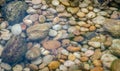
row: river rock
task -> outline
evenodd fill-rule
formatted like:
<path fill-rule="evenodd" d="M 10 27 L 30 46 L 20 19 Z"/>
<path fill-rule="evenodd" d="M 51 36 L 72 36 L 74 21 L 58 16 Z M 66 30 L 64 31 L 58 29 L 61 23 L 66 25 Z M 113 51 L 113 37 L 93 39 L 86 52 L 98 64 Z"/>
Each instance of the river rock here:
<path fill-rule="evenodd" d="M 117 55 L 115 56 L 120 56 L 120 39 L 114 39 L 112 42 L 112 44 L 110 48 L 109 48 L 112 54 Z"/>
<path fill-rule="evenodd" d="M 108 19 L 106 19 L 103 25 L 103 26 L 105 30 L 105 31 L 109 32 L 112 36 L 116 37 L 120 37 L 120 20 Z"/>
<path fill-rule="evenodd" d="M 113 61 L 111 67 L 111 71 L 120 71 L 120 59 L 117 59 Z"/>
<path fill-rule="evenodd" d="M 2 12 L 3 10 L 2 14 L 3 12 L 3 15 L 8 22 L 9 20 L 9 24 L 13 24 L 22 22 L 23 19 L 27 13 L 26 12 L 27 7 L 28 7 L 26 3 L 21 1 L 15 1 L 11 2 L 3 7 Z"/>
<path fill-rule="evenodd" d="M 20 24 L 17 24 L 13 25 L 11 29 L 12 33 L 12 34 L 17 35 L 21 34 L 22 30 L 21 25 Z"/>
<path fill-rule="evenodd" d="M 22 59 L 22 57 L 23 59 L 26 52 L 27 48 L 26 47 L 26 43 L 24 39 L 25 38 L 23 38 L 19 36 L 13 36 L 6 44 L 1 56 L 2 60 L 3 58 L 2 62 L 3 62 L 13 65 L 21 61 Z"/>
<path fill-rule="evenodd" d="M 31 40 L 43 39 L 44 38 L 48 35 L 49 31 L 49 26 L 46 24 L 37 24 L 35 25 L 34 25 L 28 28 L 26 32 L 27 32 L 28 38 Z"/>

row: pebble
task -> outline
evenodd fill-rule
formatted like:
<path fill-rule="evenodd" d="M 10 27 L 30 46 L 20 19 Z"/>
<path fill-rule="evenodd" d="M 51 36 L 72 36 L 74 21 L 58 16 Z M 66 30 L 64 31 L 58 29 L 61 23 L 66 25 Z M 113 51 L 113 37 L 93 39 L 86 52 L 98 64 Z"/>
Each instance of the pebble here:
<path fill-rule="evenodd" d="M 94 53 L 91 58 L 93 60 L 97 60 L 101 58 L 102 53 L 100 49 L 96 49 L 94 52 Z"/>
<path fill-rule="evenodd" d="M 40 57 L 35 60 L 31 61 L 32 64 L 38 65 L 42 63 L 42 58 Z"/>
<path fill-rule="evenodd" d="M 68 51 L 75 52 L 80 51 L 81 48 L 80 47 L 68 46 L 67 49 Z"/>
<path fill-rule="evenodd" d="M 77 15 L 80 19 L 81 18 L 85 17 L 85 13 L 83 12 L 78 12 Z"/>
<path fill-rule="evenodd" d="M 57 6 L 61 3 L 57 0 L 52 0 L 52 5 Z"/>
<path fill-rule="evenodd" d="M 40 23 L 44 23 L 46 21 L 46 17 L 42 15 L 39 16 L 39 21 Z"/>
<path fill-rule="evenodd" d="M 79 7 L 68 7 L 67 10 L 69 12 L 72 14 L 74 14 L 78 12 L 79 11 Z"/>
<path fill-rule="evenodd" d="M 61 43 L 59 41 L 55 40 L 51 40 L 44 42 L 43 45 L 44 48 L 50 50 L 59 48 L 61 45 Z"/>
<path fill-rule="evenodd" d="M 61 53 L 64 55 L 67 55 L 68 57 L 69 53 L 67 50 L 63 49 L 62 51 L 61 49 Z"/>
<path fill-rule="evenodd" d="M 70 42 L 70 40 L 68 39 L 63 39 L 62 42 L 62 46 L 65 47 L 69 46 Z"/>
<path fill-rule="evenodd" d="M 1 63 L 0 65 L 3 69 L 7 70 L 11 70 L 12 67 L 8 64 L 6 63 Z"/>
<path fill-rule="evenodd" d="M 20 24 L 17 24 L 13 25 L 11 29 L 12 33 L 12 34 L 16 35 L 20 35 L 22 33 L 22 29 Z"/>
<path fill-rule="evenodd" d="M 88 50 L 85 52 L 85 56 L 89 57 L 93 55 L 94 53 L 94 51 L 92 50 Z"/>
<path fill-rule="evenodd" d="M 34 71 L 38 71 L 38 66 L 34 64 L 29 64 L 29 66 L 30 70 Z"/>
<path fill-rule="evenodd" d="M 95 17 L 92 21 L 93 23 L 98 24 L 103 24 L 105 21 L 105 17 L 101 16 L 99 16 Z"/>
<path fill-rule="evenodd" d="M 0 25 L 1 30 L 2 29 L 4 29 L 8 26 L 8 22 L 7 21 L 3 21 Z"/>
<path fill-rule="evenodd" d="M 89 41 L 88 44 L 93 47 L 96 48 L 98 48 L 102 45 L 100 44 L 102 43 L 98 42 Z"/>
<path fill-rule="evenodd" d="M 81 11 L 85 13 L 88 13 L 89 12 L 87 8 L 81 8 Z"/>
<path fill-rule="evenodd" d="M 46 51 L 41 52 L 41 54 L 46 55 L 50 54 L 50 51 L 48 50 L 44 50 Z"/>
<path fill-rule="evenodd" d="M 9 30 L 5 29 L 1 29 L 0 32 L 1 34 L 0 39 L 7 40 L 9 40 L 12 34 L 11 34 Z"/>
<path fill-rule="evenodd" d="M 86 63 L 83 64 L 85 65 L 83 65 L 85 70 L 90 70 L 90 64 Z"/>
<path fill-rule="evenodd" d="M 79 59 L 81 57 L 80 52 L 74 52 L 73 55 L 77 58 Z"/>
<path fill-rule="evenodd" d="M 56 61 L 51 61 L 53 62 L 50 62 L 48 66 L 50 70 L 56 69 L 60 66 L 60 62 Z"/>
<path fill-rule="evenodd" d="M 90 70 L 91 71 L 104 71 L 102 67 L 96 67 Z"/>
<path fill-rule="evenodd" d="M 33 22 L 31 20 L 27 19 L 23 19 L 23 23 L 28 26 L 30 26 Z"/>
<path fill-rule="evenodd" d="M 89 61 L 88 60 L 89 58 L 85 56 L 84 56 L 79 59 L 83 62 Z"/>
<path fill-rule="evenodd" d="M 63 12 L 65 10 L 65 6 L 63 5 L 59 5 L 56 7 L 56 11 L 59 12 Z"/>
<path fill-rule="evenodd" d="M 93 62 L 94 66 L 98 67 L 102 66 L 101 60 L 93 60 Z"/>
<path fill-rule="evenodd" d="M 66 6 L 70 6 L 69 1 L 67 0 L 59 0 L 62 4 Z"/>
<path fill-rule="evenodd" d="M 39 17 L 39 15 L 37 14 L 34 14 L 30 15 L 29 19 L 33 22 L 37 21 Z"/>
<path fill-rule="evenodd" d="M 32 47 L 31 49 L 26 52 L 26 58 L 29 60 L 33 60 L 39 57 L 41 52 L 40 48 L 38 47 Z"/>
<path fill-rule="evenodd" d="M 52 28 L 57 31 L 62 29 L 62 26 L 58 24 L 56 26 L 55 24 Z"/>
<path fill-rule="evenodd" d="M 32 4 L 40 4 L 42 1 L 43 0 L 32 0 Z"/>
<path fill-rule="evenodd" d="M 30 68 L 27 68 L 27 67 L 22 70 L 24 71 L 30 71 Z"/>
<path fill-rule="evenodd" d="M 2 53 L 4 48 L 2 47 L 4 46 L 0 45 L 0 57 Z"/>
<path fill-rule="evenodd" d="M 48 64 L 53 60 L 53 56 L 51 55 L 47 55 L 43 57 L 43 63 Z"/>
<path fill-rule="evenodd" d="M 77 58 L 72 54 L 69 54 L 68 57 L 69 60 L 73 61 Z"/>
<path fill-rule="evenodd" d="M 120 67 L 120 60 L 118 59 L 117 59 L 113 61 L 110 69 L 112 70 L 110 71 L 119 71 L 120 69 L 119 65 Z"/>
<path fill-rule="evenodd" d="M 67 71 L 68 70 L 66 66 L 62 65 L 60 65 L 59 69 L 63 71 Z"/>
<path fill-rule="evenodd" d="M 97 15 L 93 12 L 89 12 L 86 16 L 86 18 L 89 18 L 90 19 L 95 17 Z"/>
<path fill-rule="evenodd" d="M 89 29 L 91 31 L 95 31 L 96 29 L 96 27 L 94 26 L 90 26 Z"/>
<path fill-rule="evenodd" d="M 37 10 L 36 10 L 31 7 L 30 6 L 27 10 L 28 15 L 29 14 L 33 14 L 37 13 Z"/>
<path fill-rule="evenodd" d="M 111 54 L 103 54 L 101 58 L 101 60 L 104 66 L 108 68 L 110 68 L 112 63 L 116 58 L 117 60 L 117 57 Z"/>
<path fill-rule="evenodd" d="M 88 7 L 88 4 L 84 2 L 83 2 L 78 6 L 82 8 Z"/>
<path fill-rule="evenodd" d="M 69 67 L 75 64 L 73 61 L 69 60 L 68 60 L 64 62 L 64 66 Z"/>
<path fill-rule="evenodd" d="M 13 71 L 22 71 L 23 69 L 23 67 L 22 66 L 17 64 L 17 66 L 16 64 L 13 68 Z"/>
<path fill-rule="evenodd" d="M 55 30 L 50 29 L 49 34 L 49 36 L 53 37 L 57 36 L 58 32 Z"/>

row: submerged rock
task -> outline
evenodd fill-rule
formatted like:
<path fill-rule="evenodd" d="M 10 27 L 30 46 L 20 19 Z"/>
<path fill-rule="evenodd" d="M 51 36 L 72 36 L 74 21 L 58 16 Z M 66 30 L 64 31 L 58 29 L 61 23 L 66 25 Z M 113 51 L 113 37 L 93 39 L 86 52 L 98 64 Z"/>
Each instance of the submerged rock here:
<path fill-rule="evenodd" d="M 22 37 L 18 36 L 13 36 L 7 43 L 2 53 L 1 57 L 3 62 L 13 65 L 21 61 L 23 57 L 25 54 L 26 50 L 27 50 L 25 41 Z"/>
<path fill-rule="evenodd" d="M 104 26 L 105 31 L 109 32 L 112 36 L 116 37 L 120 37 L 120 20 L 108 19 L 107 18 L 103 24 L 103 28 Z"/>
<path fill-rule="evenodd" d="M 113 61 L 111 67 L 111 71 L 120 71 L 120 59 L 117 59 Z"/>
<path fill-rule="evenodd" d="M 22 20 L 25 16 L 27 14 L 26 11 L 27 7 L 28 7 L 26 3 L 21 1 L 15 1 L 11 2 L 4 6 L 2 10 L 3 15 L 7 21 L 11 22 L 9 23 L 13 25 L 14 23 L 18 23 L 22 21 Z"/>

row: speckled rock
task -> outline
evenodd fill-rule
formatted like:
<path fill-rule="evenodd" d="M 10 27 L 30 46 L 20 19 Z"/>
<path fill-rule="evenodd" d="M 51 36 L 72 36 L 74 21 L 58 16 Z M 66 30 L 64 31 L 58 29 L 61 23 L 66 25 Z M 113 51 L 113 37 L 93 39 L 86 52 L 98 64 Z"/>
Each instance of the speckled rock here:
<path fill-rule="evenodd" d="M 112 42 L 112 44 L 110 48 L 109 48 L 112 54 L 117 55 L 115 56 L 120 56 L 120 39 L 114 39 Z"/>
<path fill-rule="evenodd" d="M 11 70 L 12 67 L 8 64 L 6 63 L 1 63 L 0 66 L 6 70 Z"/>
<path fill-rule="evenodd" d="M 108 68 L 110 68 L 111 65 L 114 60 L 118 58 L 111 54 L 103 54 L 101 58 L 101 60 L 104 66 Z"/>
<path fill-rule="evenodd" d="M 94 22 L 92 23 L 99 24 L 103 24 L 105 20 L 105 17 L 101 16 L 99 16 L 95 17 L 92 21 Z"/>
<path fill-rule="evenodd" d="M 12 2 L 11 2 L 4 7 L 3 8 L 3 14 L 6 20 L 9 21 L 9 24 L 13 24 L 22 22 L 22 20 L 26 14 L 26 10 L 28 6 L 27 5 L 25 2 L 19 1 L 14 1 Z"/>
<path fill-rule="evenodd" d="M 37 24 L 35 25 L 34 25 L 28 28 L 26 32 L 27 32 L 28 38 L 31 40 L 35 40 L 45 38 L 48 34 L 49 30 L 49 26 L 46 24 Z"/>
<path fill-rule="evenodd" d="M 116 37 L 120 37 L 120 20 L 108 19 L 106 19 L 103 25 L 103 26 L 105 29 L 105 31 L 109 32 L 112 36 Z"/>
<path fill-rule="evenodd" d="M 75 64 L 73 61 L 69 60 L 68 60 L 64 62 L 64 65 L 67 67 L 69 67 Z"/>
<path fill-rule="evenodd" d="M 19 36 L 14 36 L 6 43 L 8 44 L 6 44 L 1 56 L 3 60 L 2 61 L 12 65 L 16 64 L 16 63 L 21 61 L 25 54 L 27 49 L 26 47 L 26 43 L 24 39 L 25 38 L 23 38 Z"/>
<path fill-rule="evenodd" d="M 24 68 L 20 65 L 15 65 L 12 70 L 15 71 L 22 71 L 23 69 Z"/>
<path fill-rule="evenodd" d="M 119 68 L 120 64 L 120 59 L 117 59 L 113 61 L 110 69 L 112 70 L 110 71 L 120 71 L 120 66 Z"/>

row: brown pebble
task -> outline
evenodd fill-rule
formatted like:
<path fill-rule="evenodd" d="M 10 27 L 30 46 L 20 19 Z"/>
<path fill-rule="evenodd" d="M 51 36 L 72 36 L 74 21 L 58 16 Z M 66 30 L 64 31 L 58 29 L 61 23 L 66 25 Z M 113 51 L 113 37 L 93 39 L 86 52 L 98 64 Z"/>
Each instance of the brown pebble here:
<path fill-rule="evenodd" d="M 94 66 L 98 67 L 101 66 L 102 66 L 102 64 L 100 60 L 94 60 L 93 62 Z"/>
<path fill-rule="evenodd" d="M 57 69 L 59 67 L 60 63 L 61 62 L 56 61 L 52 61 L 48 66 L 50 70 Z"/>
<path fill-rule="evenodd" d="M 68 39 L 63 39 L 62 42 L 62 46 L 65 47 L 69 45 L 70 44 L 70 40 Z"/>
<path fill-rule="evenodd" d="M 89 29 L 91 31 L 95 31 L 96 29 L 96 27 L 94 26 L 90 26 Z"/>
<path fill-rule="evenodd" d="M 84 56 L 79 59 L 83 62 L 89 61 L 88 60 L 89 58 L 85 56 Z"/>
<path fill-rule="evenodd" d="M 37 66 L 33 64 L 29 64 L 30 69 L 34 71 L 37 71 L 38 69 L 38 67 Z"/>
<path fill-rule="evenodd" d="M 58 59 L 67 59 L 67 56 L 62 54 L 59 54 L 57 55 Z"/>
<path fill-rule="evenodd" d="M 77 42 L 80 42 L 84 40 L 84 37 L 80 36 L 76 36 L 76 38 L 75 36 L 73 40 Z"/>
<path fill-rule="evenodd" d="M 101 67 L 94 67 L 94 68 L 89 71 L 103 71 L 103 68 Z"/>
<path fill-rule="evenodd" d="M 80 51 L 80 47 L 70 46 L 68 46 L 67 49 L 68 51 L 75 52 Z"/>
<path fill-rule="evenodd" d="M 102 54 L 101 50 L 100 49 L 96 49 L 95 52 L 91 58 L 92 60 L 96 60 L 100 59 L 100 58 Z"/>
<path fill-rule="evenodd" d="M 51 40 L 44 42 L 43 45 L 44 48 L 50 50 L 59 48 L 61 45 L 61 43 L 59 41 L 55 40 Z"/>
<path fill-rule="evenodd" d="M 73 54 L 69 54 L 68 59 L 74 61 L 76 58 Z"/>

